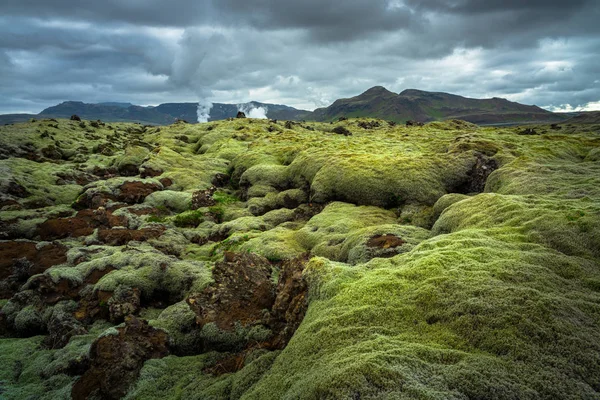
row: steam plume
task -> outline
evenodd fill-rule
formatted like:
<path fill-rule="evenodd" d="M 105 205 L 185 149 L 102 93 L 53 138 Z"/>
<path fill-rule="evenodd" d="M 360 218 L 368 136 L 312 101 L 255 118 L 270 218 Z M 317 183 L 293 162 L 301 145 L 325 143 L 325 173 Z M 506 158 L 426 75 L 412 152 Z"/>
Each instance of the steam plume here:
<path fill-rule="evenodd" d="M 263 119 L 267 119 L 268 108 L 263 106 L 257 107 L 252 103 L 248 103 L 246 104 L 238 104 L 238 111 L 244 112 L 248 118 Z"/>

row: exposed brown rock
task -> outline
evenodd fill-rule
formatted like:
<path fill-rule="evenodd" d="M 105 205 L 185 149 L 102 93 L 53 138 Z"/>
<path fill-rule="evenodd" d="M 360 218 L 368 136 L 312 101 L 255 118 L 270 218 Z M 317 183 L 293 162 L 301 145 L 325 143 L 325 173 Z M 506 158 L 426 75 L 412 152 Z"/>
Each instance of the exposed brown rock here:
<path fill-rule="evenodd" d="M 470 193 L 481 193 L 484 191 L 487 179 L 492 172 L 498 168 L 498 163 L 493 159 L 478 153 L 476 161 L 471 170 L 468 174 L 466 182 L 456 189 L 455 192 L 467 194 Z"/>
<path fill-rule="evenodd" d="M 217 189 L 214 185 L 209 188 L 205 190 L 195 191 L 192 196 L 192 201 L 191 210 L 195 210 L 202 207 L 209 207 L 215 205 L 216 203 L 212 196 Z"/>
<path fill-rule="evenodd" d="M 79 211 L 74 217 L 66 218 L 59 218 L 49 219 L 43 223 L 38 228 L 37 233 L 42 240 L 51 240 L 60 239 L 68 237 L 76 237 L 87 236 L 93 233 L 94 229 L 101 227 L 106 227 L 110 228 L 118 226 L 123 226 L 127 225 L 127 219 L 123 216 L 116 216 L 101 207 L 96 210 L 92 210 L 88 209 Z"/>
<path fill-rule="evenodd" d="M 383 249 L 393 248 L 401 246 L 406 242 L 401 238 L 391 234 L 387 234 L 383 235 L 378 235 L 371 238 L 367 243 L 367 247 L 375 247 Z"/>
<path fill-rule="evenodd" d="M 99 398 L 111 400 L 123 397 L 131 385 L 137 378 L 144 362 L 149 359 L 166 357 L 169 353 L 168 342 L 168 335 L 163 331 L 150 327 L 146 321 L 139 320 L 134 317 L 128 317 L 124 328 L 117 328 L 117 335 L 106 335 L 99 338 L 92 344 L 90 351 L 90 367 L 73 386 L 71 394 L 73 399 L 86 399 Z"/>
<path fill-rule="evenodd" d="M 198 296 L 188 298 L 188 303 L 197 315 L 197 323 L 201 326 L 211 322 L 216 324 L 221 330 L 232 331 L 236 323 L 246 326 L 250 323 L 262 320 L 263 314 L 262 310 L 271 308 L 275 300 L 274 288 L 271 279 L 271 264 L 267 259 L 255 254 L 226 252 L 224 261 L 216 263 L 213 272 L 214 283 L 209 286 Z"/>
<path fill-rule="evenodd" d="M 116 198 L 119 201 L 125 202 L 130 204 L 141 203 L 145 198 L 147 196 L 154 192 L 162 189 L 161 185 L 154 183 L 149 183 L 138 181 L 129 181 L 122 184 L 119 188 L 119 192 Z"/>
<path fill-rule="evenodd" d="M 38 248 L 38 244 L 34 242 L 14 241 L 0 242 L 0 298 L 8 298 L 31 276 L 42 273 L 47 269 L 55 265 L 61 264 L 67 261 L 66 255 L 67 249 L 64 245 L 56 243 L 47 244 Z"/>
<path fill-rule="evenodd" d="M 150 239 L 157 238 L 162 235 L 166 228 L 160 226 L 145 228 L 136 230 L 130 229 L 106 229 L 100 228 L 98 231 L 98 240 L 106 244 L 114 246 L 119 246 L 124 245 L 131 241 L 146 241 Z"/>
<path fill-rule="evenodd" d="M 331 132 L 338 134 L 344 135 L 345 136 L 349 136 L 353 134 L 349 131 L 349 130 L 342 126 L 337 126 L 331 130 L 333 131 Z"/>
<path fill-rule="evenodd" d="M 140 290 L 137 288 L 131 288 L 127 287 L 123 288 L 119 287 L 112 295 L 108 301 L 110 318 L 111 322 L 116 323 L 122 322 L 127 316 L 136 314 L 139 312 L 141 303 L 140 298 Z"/>
<path fill-rule="evenodd" d="M 360 127 L 364 129 L 372 129 L 377 128 L 381 126 L 379 122 L 377 121 L 360 121 L 356 124 Z"/>
<path fill-rule="evenodd" d="M 217 173 L 213 178 L 211 184 L 217 187 L 223 187 L 229 183 L 230 181 L 230 176 L 226 174 L 222 173 Z"/>
<path fill-rule="evenodd" d="M 159 170 L 148 167 L 142 167 L 140 176 L 143 178 L 160 176 L 163 172 L 162 170 Z"/>
<path fill-rule="evenodd" d="M 270 347 L 274 349 L 278 348 L 281 349 L 285 347 L 302 321 L 305 315 L 308 306 L 307 295 L 308 286 L 302 274 L 306 264 L 308 257 L 302 256 L 284 262 L 281 267 L 276 292 L 276 298 L 272 308 L 270 325 L 276 334 L 274 339 Z"/>
<path fill-rule="evenodd" d="M 172 179 L 165 177 L 166 178 L 162 178 L 158 181 L 163 185 L 164 188 L 170 187 L 173 183 Z"/>
<path fill-rule="evenodd" d="M 407 120 L 406 122 L 406 126 L 424 126 L 424 124 L 423 122 L 411 120 Z"/>
<path fill-rule="evenodd" d="M 196 321 L 200 327 L 212 322 L 220 329 L 227 332 L 234 332 L 236 328 L 261 325 L 271 330 L 272 334 L 265 342 L 248 342 L 235 349 L 227 349 L 235 351 L 205 370 L 206 373 L 219 374 L 238 371 L 243 366 L 246 355 L 258 348 L 271 350 L 280 349 L 285 347 L 302 321 L 307 309 L 307 284 L 302 274 L 307 260 L 305 256 L 285 261 L 281 266 L 277 287 L 271 281 L 271 264 L 263 257 L 253 254 L 238 254 L 226 252 L 224 261 L 216 264 L 213 272 L 214 282 L 200 294 L 187 299 L 188 303 L 197 316 Z M 220 349 L 218 343 L 205 343 L 205 351 Z"/>

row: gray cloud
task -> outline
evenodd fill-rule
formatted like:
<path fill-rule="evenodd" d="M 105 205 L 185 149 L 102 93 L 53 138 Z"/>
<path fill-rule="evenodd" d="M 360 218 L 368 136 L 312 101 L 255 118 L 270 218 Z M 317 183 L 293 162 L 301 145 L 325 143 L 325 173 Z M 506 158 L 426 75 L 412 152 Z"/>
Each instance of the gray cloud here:
<path fill-rule="evenodd" d="M 35 111 L 64 100 L 101 101 L 129 101 L 141 104 L 155 104 L 171 101 L 197 101 L 199 97 L 235 103 L 252 100 L 282 103 L 305 108 L 319 107 L 340 97 L 352 96 L 375 85 L 384 85 L 395 92 L 412 87 L 425 90 L 446 91 L 473 97 L 500 96 L 525 103 L 551 107 L 566 104 L 576 107 L 599 101 L 600 5 L 592 0 L 557 1 L 395 0 L 307 0 L 303 2 L 267 0 L 185 0 L 167 3 L 156 0 L 136 1 L 6 0 L 0 4 L 0 112 Z"/>

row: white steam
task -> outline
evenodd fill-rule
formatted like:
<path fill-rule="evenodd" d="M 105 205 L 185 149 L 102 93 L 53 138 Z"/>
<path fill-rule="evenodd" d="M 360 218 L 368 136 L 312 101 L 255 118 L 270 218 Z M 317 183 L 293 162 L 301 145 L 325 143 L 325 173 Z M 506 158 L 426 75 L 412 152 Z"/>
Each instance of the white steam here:
<path fill-rule="evenodd" d="M 208 99 L 203 99 L 205 100 L 201 100 L 198 102 L 197 111 L 197 117 L 198 123 L 203 123 L 208 122 L 208 120 L 210 116 L 210 111 L 213 105 Z"/>
<path fill-rule="evenodd" d="M 256 107 L 251 102 L 247 104 L 238 104 L 238 111 L 243 111 L 247 118 L 264 119 L 268 119 L 267 115 L 268 109 L 267 107 Z"/>

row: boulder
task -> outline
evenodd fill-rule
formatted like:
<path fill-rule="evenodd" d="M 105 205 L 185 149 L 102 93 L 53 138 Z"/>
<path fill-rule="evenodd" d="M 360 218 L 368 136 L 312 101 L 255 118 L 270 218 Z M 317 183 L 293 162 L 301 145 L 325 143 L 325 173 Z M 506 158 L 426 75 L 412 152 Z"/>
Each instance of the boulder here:
<path fill-rule="evenodd" d="M 91 399 L 100 398 L 109 400 L 122 398 L 127 392 L 131 384 L 135 382 L 145 361 L 150 359 L 166 357 L 169 353 L 169 338 L 166 332 L 149 326 L 147 322 L 133 317 L 126 318 L 124 327 L 116 328 L 114 333 L 100 336 L 91 346 L 89 354 L 90 358 L 90 367 L 73 385 L 71 395 L 73 399 Z"/>

